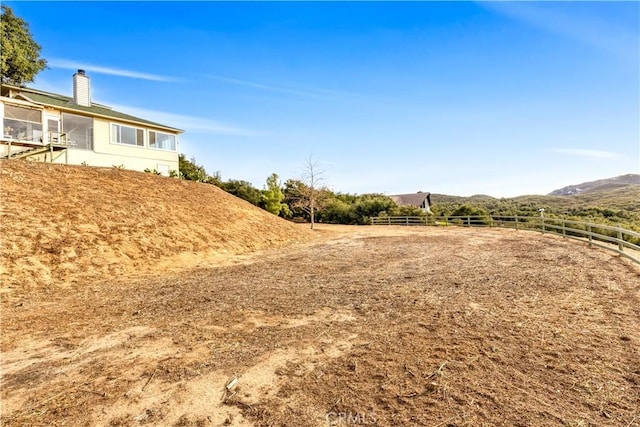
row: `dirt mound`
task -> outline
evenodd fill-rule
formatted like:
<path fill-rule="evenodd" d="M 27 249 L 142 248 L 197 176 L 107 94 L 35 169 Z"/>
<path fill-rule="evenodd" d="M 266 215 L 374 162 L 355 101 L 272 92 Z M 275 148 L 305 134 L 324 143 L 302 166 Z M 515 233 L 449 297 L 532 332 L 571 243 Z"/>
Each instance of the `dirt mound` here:
<path fill-rule="evenodd" d="M 311 235 L 307 230 L 276 217 L 211 185 L 163 177 L 134 171 L 29 162 L 13 160 L 0 162 L 0 226 L 3 288 L 21 288 L 56 283 L 69 284 L 80 280 L 117 274 L 149 271 L 187 265 L 225 253 L 242 253 L 306 239 Z"/>

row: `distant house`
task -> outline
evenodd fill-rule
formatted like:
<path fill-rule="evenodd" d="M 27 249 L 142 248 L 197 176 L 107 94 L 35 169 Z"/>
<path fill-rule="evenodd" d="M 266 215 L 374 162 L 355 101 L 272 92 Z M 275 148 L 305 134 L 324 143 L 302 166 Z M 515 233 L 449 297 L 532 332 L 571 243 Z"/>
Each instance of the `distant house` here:
<path fill-rule="evenodd" d="M 399 206 L 412 206 L 420 208 L 426 212 L 431 213 L 430 207 L 431 203 L 430 192 L 419 192 L 417 193 L 396 195 L 392 195 L 388 196 Z"/>
<path fill-rule="evenodd" d="M 107 106 L 93 103 L 90 97 L 90 80 L 82 69 L 73 75 L 73 97 L 65 96 L 33 89 L 4 85 L 0 85 L 0 158 L 26 158 L 39 161 L 109 167 L 115 166 L 138 171 L 155 170 L 166 176 L 172 170 L 178 171 L 178 136 L 182 130 L 119 112 Z"/>

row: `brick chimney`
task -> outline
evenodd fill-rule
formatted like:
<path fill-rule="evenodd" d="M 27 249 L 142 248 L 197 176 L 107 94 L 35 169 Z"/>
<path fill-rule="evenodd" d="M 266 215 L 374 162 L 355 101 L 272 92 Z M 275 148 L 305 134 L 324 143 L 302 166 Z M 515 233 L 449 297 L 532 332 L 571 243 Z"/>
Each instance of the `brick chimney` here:
<path fill-rule="evenodd" d="M 74 103 L 80 106 L 91 107 L 90 88 L 90 81 L 89 77 L 85 75 L 85 70 L 79 69 L 73 76 L 73 95 Z"/>

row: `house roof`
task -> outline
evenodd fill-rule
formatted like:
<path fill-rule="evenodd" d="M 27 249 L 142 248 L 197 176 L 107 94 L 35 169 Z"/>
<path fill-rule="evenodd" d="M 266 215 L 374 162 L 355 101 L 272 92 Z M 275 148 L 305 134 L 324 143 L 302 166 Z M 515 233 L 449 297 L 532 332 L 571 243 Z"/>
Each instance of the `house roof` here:
<path fill-rule="evenodd" d="M 62 110 L 82 113 L 96 117 L 100 117 L 142 125 L 170 131 L 182 134 L 183 130 L 175 128 L 120 112 L 114 110 L 109 107 L 99 104 L 94 103 L 90 106 L 81 106 L 74 103 L 73 98 L 66 96 L 38 90 L 27 88 L 23 88 L 6 85 L 2 85 L 3 90 L 1 94 L 5 95 L 5 88 L 16 94 L 14 96 L 38 105 L 53 107 Z"/>
<path fill-rule="evenodd" d="M 426 199 L 430 202 L 430 192 L 420 192 L 418 193 L 405 194 L 397 195 L 392 195 L 388 196 L 395 202 L 399 205 L 420 206 Z"/>

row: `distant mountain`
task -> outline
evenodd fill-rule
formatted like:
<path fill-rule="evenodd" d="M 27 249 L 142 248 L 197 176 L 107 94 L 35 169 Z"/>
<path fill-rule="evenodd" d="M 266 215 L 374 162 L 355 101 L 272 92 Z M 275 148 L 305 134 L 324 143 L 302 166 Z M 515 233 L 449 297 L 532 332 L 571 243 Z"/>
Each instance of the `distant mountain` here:
<path fill-rule="evenodd" d="M 605 179 L 574 185 L 567 186 L 549 193 L 549 195 L 558 196 L 570 196 L 598 191 L 609 190 L 634 185 L 640 185 L 640 174 L 628 174 L 612 178 Z"/>

